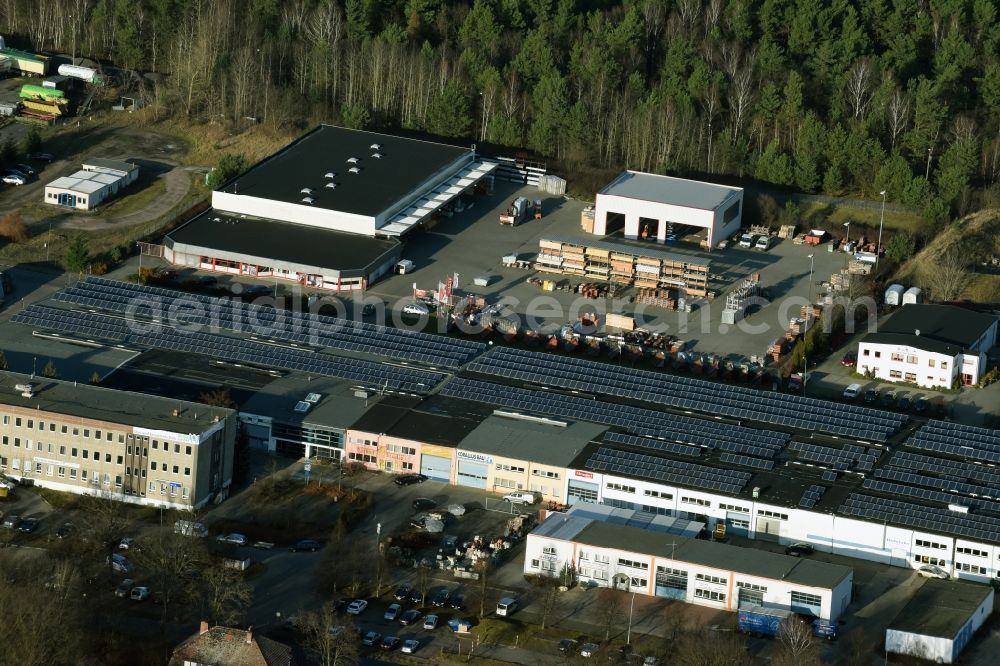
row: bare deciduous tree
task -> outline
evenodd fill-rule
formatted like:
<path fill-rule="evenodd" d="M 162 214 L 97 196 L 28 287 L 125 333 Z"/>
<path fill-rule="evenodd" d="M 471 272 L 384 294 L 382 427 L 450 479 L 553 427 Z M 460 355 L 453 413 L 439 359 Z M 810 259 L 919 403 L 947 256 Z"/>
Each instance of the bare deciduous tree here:
<path fill-rule="evenodd" d="M 168 613 L 173 602 L 181 602 L 188 593 L 186 581 L 193 572 L 201 569 L 209 559 L 202 541 L 196 538 L 180 535 L 167 528 L 161 528 L 150 538 L 143 540 L 141 550 L 137 551 L 134 557 L 137 565 L 150 574 L 156 592 L 161 594 L 161 626 L 165 627 L 169 617 Z"/>
<path fill-rule="evenodd" d="M 782 623 L 778 636 L 780 646 L 780 650 L 776 660 L 789 666 L 796 666 L 810 664 L 817 662 L 816 645 L 811 627 L 804 621 L 795 616 L 791 616 Z"/>
<path fill-rule="evenodd" d="M 920 278 L 925 288 L 929 290 L 934 299 L 940 301 L 952 301 L 959 297 L 971 279 L 968 255 L 955 245 L 943 252 L 943 253 L 920 273 Z"/>
<path fill-rule="evenodd" d="M 625 592 L 611 588 L 601 588 L 598 593 L 596 601 L 596 607 L 601 623 L 605 630 L 605 641 L 610 639 L 611 632 L 620 618 L 624 609 L 625 601 Z"/>
<path fill-rule="evenodd" d="M 845 86 L 848 99 L 852 109 L 854 119 L 864 120 L 873 95 L 872 83 L 874 78 L 874 68 L 871 61 L 867 58 L 861 58 L 854 63 L 846 76 Z"/>
<path fill-rule="evenodd" d="M 896 88 L 888 104 L 887 122 L 889 127 L 891 142 L 891 151 L 894 151 L 896 143 L 899 138 L 906 129 L 909 121 L 910 111 L 910 99 L 906 94 L 898 88 Z"/>
<path fill-rule="evenodd" d="M 326 603 L 319 611 L 303 611 L 296 620 L 296 628 L 302 633 L 304 645 L 318 660 L 322 666 L 349 666 L 357 663 L 359 659 L 358 641 L 353 623 L 340 617 L 335 611 L 332 603 Z"/>
<path fill-rule="evenodd" d="M 232 625 L 241 623 L 245 612 L 252 600 L 253 590 L 241 571 L 220 564 L 203 568 L 201 574 L 199 588 L 202 604 L 202 616 L 209 618 L 212 624 Z"/>
<path fill-rule="evenodd" d="M 531 585 L 537 608 L 540 615 L 540 623 L 543 630 L 546 628 L 548 622 L 552 615 L 557 609 L 560 599 L 559 586 L 560 580 L 544 575 L 528 576 L 528 581 Z"/>

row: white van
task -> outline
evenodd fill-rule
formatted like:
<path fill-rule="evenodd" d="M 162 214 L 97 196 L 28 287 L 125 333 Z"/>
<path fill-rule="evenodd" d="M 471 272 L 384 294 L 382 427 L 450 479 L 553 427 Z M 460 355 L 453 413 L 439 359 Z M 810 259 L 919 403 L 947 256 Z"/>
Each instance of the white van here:
<path fill-rule="evenodd" d="M 846 399 L 851 400 L 855 399 L 860 393 L 862 388 L 861 384 L 857 383 L 853 383 L 846 387 L 843 393 L 843 397 Z"/>
<path fill-rule="evenodd" d="M 415 265 L 413 261 L 405 259 L 396 263 L 394 270 L 398 274 L 405 274 L 412 273 L 415 269 Z"/>
<path fill-rule="evenodd" d="M 749 248 L 753 247 L 755 235 L 748 233 L 742 235 L 738 243 L 739 247 Z"/>
<path fill-rule="evenodd" d="M 514 599 L 509 597 L 504 597 L 498 603 L 496 609 L 496 615 L 503 617 L 509 616 L 517 610 L 518 606 L 518 602 Z"/>
<path fill-rule="evenodd" d="M 532 492 L 514 492 L 503 497 L 503 501 L 504 501 L 514 504 L 533 504 L 538 500 Z"/>
<path fill-rule="evenodd" d="M 769 250 L 771 246 L 772 240 L 770 236 L 764 235 L 758 238 L 754 246 L 756 250 L 765 251 Z"/>

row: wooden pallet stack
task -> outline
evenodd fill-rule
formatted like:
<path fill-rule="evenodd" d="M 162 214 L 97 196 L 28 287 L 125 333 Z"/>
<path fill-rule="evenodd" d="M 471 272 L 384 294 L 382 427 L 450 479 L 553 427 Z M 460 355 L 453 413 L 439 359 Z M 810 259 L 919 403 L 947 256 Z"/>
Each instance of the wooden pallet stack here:
<path fill-rule="evenodd" d="M 796 225 L 782 225 L 779 230 L 778 237 L 782 239 L 791 239 L 795 237 Z"/>
<path fill-rule="evenodd" d="M 654 306 L 672 310 L 676 308 L 677 302 L 673 291 L 669 289 L 641 288 L 635 298 L 636 304 L 641 304 Z"/>
<path fill-rule="evenodd" d="M 856 260 L 852 260 L 849 264 L 848 271 L 853 274 L 869 275 L 873 267 L 873 264 L 864 261 Z"/>

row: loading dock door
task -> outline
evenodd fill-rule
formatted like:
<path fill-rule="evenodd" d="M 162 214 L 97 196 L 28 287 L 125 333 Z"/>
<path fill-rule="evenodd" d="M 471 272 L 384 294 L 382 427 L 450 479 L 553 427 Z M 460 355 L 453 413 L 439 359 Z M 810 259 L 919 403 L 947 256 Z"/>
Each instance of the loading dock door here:
<path fill-rule="evenodd" d="M 756 528 L 756 538 L 773 541 L 777 541 L 780 534 L 781 521 L 776 519 L 770 519 L 758 516 Z"/>
<path fill-rule="evenodd" d="M 450 483 L 451 477 L 451 468 L 452 462 L 450 458 L 423 454 L 421 457 L 421 473 L 431 479 Z"/>
<path fill-rule="evenodd" d="M 737 536 L 745 537 L 749 536 L 749 521 L 750 517 L 748 514 L 737 512 L 727 512 L 726 521 L 727 533 Z"/>
<path fill-rule="evenodd" d="M 459 460 L 458 465 L 457 484 L 461 486 L 486 489 L 487 485 L 488 466 L 485 464 Z"/>
<path fill-rule="evenodd" d="M 568 482 L 568 504 L 571 506 L 581 501 L 585 502 L 598 503 L 598 496 L 599 488 L 596 483 L 584 482 L 573 479 Z"/>

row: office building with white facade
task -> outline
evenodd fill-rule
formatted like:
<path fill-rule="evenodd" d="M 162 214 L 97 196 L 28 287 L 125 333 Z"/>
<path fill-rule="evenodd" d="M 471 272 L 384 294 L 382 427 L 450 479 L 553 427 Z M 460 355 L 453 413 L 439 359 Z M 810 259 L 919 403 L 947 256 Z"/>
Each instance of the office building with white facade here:
<path fill-rule="evenodd" d="M 879 326 L 878 331 L 867 334 L 858 345 L 857 368 L 860 373 L 872 372 L 879 380 L 912 384 L 929 388 L 951 388 L 957 384 L 967 386 L 976 384 L 985 372 L 988 351 L 997 344 L 998 319 L 994 316 L 954 306 L 923 304 L 908 304 L 901 307 Z"/>

